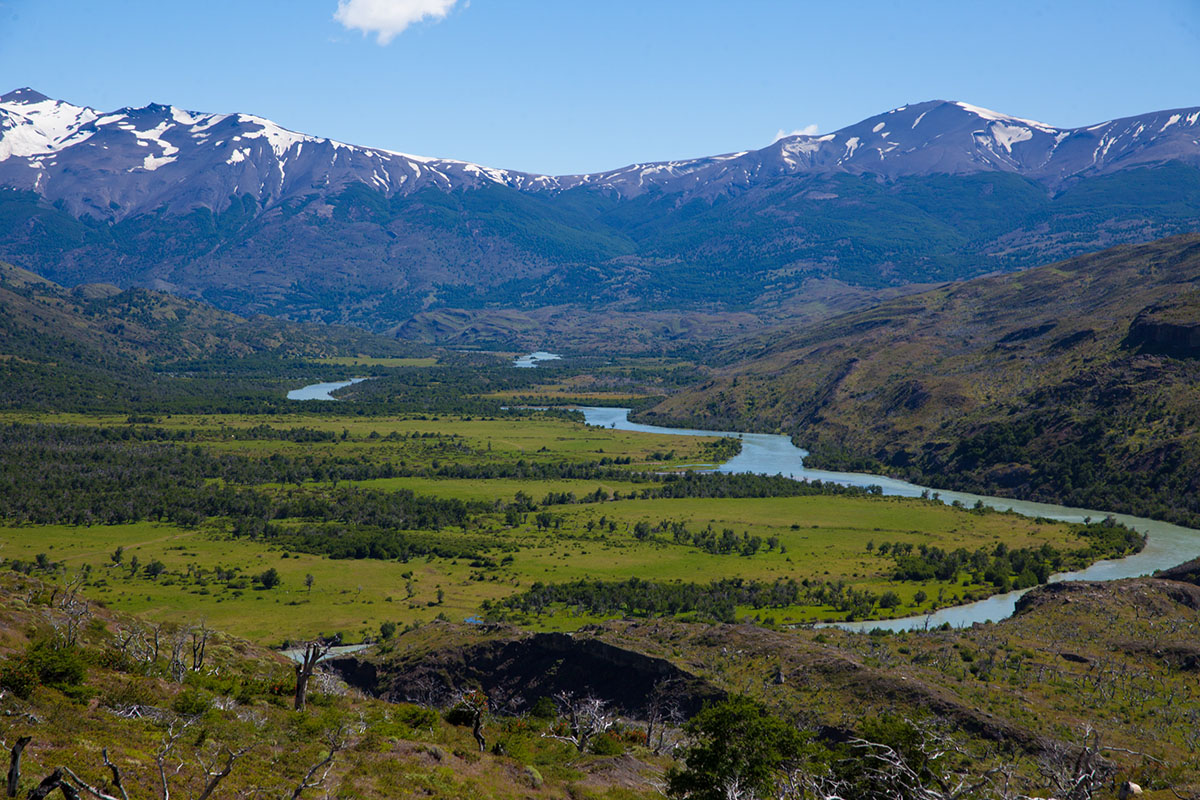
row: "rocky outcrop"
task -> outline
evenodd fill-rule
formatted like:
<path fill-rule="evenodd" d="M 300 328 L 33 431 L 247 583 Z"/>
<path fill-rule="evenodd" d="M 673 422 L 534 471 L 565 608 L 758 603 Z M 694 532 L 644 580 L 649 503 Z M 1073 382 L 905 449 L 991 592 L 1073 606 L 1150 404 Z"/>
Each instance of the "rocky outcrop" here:
<path fill-rule="evenodd" d="M 1200 357 L 1200 292 L 1189 292 L 1168 303 L 1153 305 L 1142 310 L 1131 323 L 1125 345 L 1143 352 L 1182 358 Z"/>
<path fill-rule="evenodd" d="M 345 656 L 326 663 L 357 689 L 395 702 L 422 699 L 432 695 L 448 696 L 458 689 L 478 687 L 493 697 L 503 697 L 518 710 L 529 708 L 539 697 L 550 697 L 562 692 L 596 696 L 623 713 L 639 717 L 656 687 L 687 716 L 695 713 L 708 701 L 724 698 L 724 691 L 666 661 L 594 639 L 559 633 L 541 633 L 447 647 L 430 652 L 389 657 Z"/>

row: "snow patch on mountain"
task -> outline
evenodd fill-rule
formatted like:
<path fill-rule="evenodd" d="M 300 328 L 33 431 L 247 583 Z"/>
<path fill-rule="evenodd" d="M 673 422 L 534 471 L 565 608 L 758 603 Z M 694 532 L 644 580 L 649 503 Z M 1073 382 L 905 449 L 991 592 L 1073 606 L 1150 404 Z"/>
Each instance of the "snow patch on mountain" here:
<path fill-rule="evenodd" d="M 933 101 L 903 106 L 829 134 L 792 133 L 762 149 L 691 159 L 634 164 L 601 173 L 559 176 L 539 175 L 379 148 L 366 148 L 290 130 L 253 114 L 209 114 L 158 104 L 101 114 L 22 89 L 0 97 L 0 185 L 36 190 L 50 201 L 64 200 L 74 213 L 126 215 L 164 206 L 181 212 L 200 205 L 218 207 L 232 195 L 248 193 L 264 207 L 295 197 L 336 194 L 353 184 L 367 185 L 389 196 L 412 193 L 427 187 L 448 191 L 499 185 L 526 192 L 561 192 L 585 186 L 626 199 L 650 192 L 708 199 L 745 191 L 782 176 L 869 173 L 887 181 L 910 175 L 1011 171 L 1054 187 L 1083 174 L 1180 159 L 1200 164 L 1195 132 L 1200 109 L 1175 109 L 1077 129 L 1061 129 L 961 102 Z"/>
<path fill-rule="evenodd" d="M 994 122 L 991 126 L 992 135 L 997 144 L 1011 154 L 1013 144 L 1031 140 L 1034 133 L 1027 127 L 1008 124 L 1003 122 Z"/>
<path fill-rule="evenodd" d="M 983 119 L 1005 123 L 1016 123 L 1030 127 L 1049 133 L 1054 133 L 1057 129 L 1053 126 L 1037 121 L 1015 117 L 981 107 L 962 102 L 955 102 L 957 106 Z"/>
<path fill-rule="evenodd" d="M 88 137 L 81 134 L 81 128 L 97 118 L 94 110 L 51 99 L 27 90 L 17 90 L 0 101 L 0 162 L 12 157 L 29 157 L 50 153 Z"/>
<path fill-rule="evenodd" d="M 265 138 L 277 158 L 281 158 L 294 146 L 307 142 L 317 142 L 328 143 L 336 149 L 350 146 L 343 143 L 328 139 L 323 139 L 291 131 L 280 126 L 264 118 L 247 114 L 237 114 L 238 121 L 259 126 L 258 130 L 245 130 L 242 135 L 246 138 Z"/>

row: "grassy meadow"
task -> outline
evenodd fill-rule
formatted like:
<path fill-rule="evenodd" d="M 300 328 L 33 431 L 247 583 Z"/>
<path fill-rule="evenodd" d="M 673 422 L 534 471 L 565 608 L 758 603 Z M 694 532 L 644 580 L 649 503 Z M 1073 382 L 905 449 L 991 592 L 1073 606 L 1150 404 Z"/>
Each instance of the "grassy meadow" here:
<path fill-rule="evenodd" d="M 954 581 L 894 581 L 891 562 L 871 550 L 885 541 L 946 549 L 1051 546 L 1069 551 L 1080 543 L 1070 527 L 999 513 L 980 514 L 918 499 L 827 495 L 784 497 L 632 499 L 647 484 L 634 474 L 709 461 L 723 440 L 634 433 L 597 428 L 554 414 L 485 418 L 452 415 L 371 417 L 296 414 L 269 418 L 250 415 L 172 415 L 155 418 L 152 425 L 171 434 L 188 434 L 188 445 L 212 452 L 258 459 L 286 456 L 333 462 L 389 463 L 426 470 L 448 463 L 474 465 L 525 460 L 529 465 L 587 463 L 609 458 L 631 477 L 591 479 L 509 477 L 449 478 L 424 474 L 340 482 L 339 486 L 386 493 L 407 490 L 421 496 L 484 502 L 484 510 L 467 526 L 428 531 L 442 541 L 486 541 L 483 557 L 335 558 L 287 550 L 272 542 L 231 536 L 231 520 L 213 516 L 193 526 L 147 521 L 113 525 L 20 525 L 0 528 L 0 558 L 30 562 L 40 554 L 73 575 L 87 564 L 94 597 L 115 608 L 173 621 L 200 621 L 262 643 L 337 631 L 351 641 L 373 636 L 383 622 L 410 624 L 441 617 L 456 621 L 478 616 L 481 608 L 540 582 L 645 580 L 706 583 L 727 578 L 837 582 L 877 593 L 894 590 L 902 602 L 893 609 L 875 608 L 873 616 L 903 615 L 986 595 L 995 589 L 970 576 Z M 690 531 L 730 529 L 737 537 L 772 541 L 749 555 L 711 552 L 658 535 L 636 536 L 639 524 L 659 530 L 680 522 Z M 6 421 L 122 429 L 130 426 L 126 416 L 8 415 Z M 522 621 L 534 629 L 569 629 L 597 621 L 597 617 L 555 609 Z M 769 610 L 778 625 L 845 617 L 832 607 L 802 606 Z M 300 487 L 267 482 L 251 488 L 269 494 L 330 492 L 337 481 L 307 481 Z M 307 430 L 332 434 L 322 441 L 292 441 L 269 437 L 265 431 Z M 515 518 L 504 511 L 521 494 L 529 499 L 530 507 Z M 281 580 L 267 589 L 254 578 L 272 568 Z M 144 568 L 156 561 L 163 569 L 152 578 Z M 607 499 L 583 502 L 599 489 Z M 300 526 L 304 519 L 284 519 L 281 525 Z M 741 608 L 738 614 L 754 619 L 753 609 Z"/>

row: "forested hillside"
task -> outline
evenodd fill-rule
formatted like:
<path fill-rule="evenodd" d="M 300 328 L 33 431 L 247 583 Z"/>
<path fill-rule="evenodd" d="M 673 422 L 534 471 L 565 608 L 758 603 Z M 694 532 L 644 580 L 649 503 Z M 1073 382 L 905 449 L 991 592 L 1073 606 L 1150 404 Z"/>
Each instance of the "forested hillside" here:
<path fill-rule="evenodd" d="M 122 290 L 109 284 L 90 284 L 67 289 L 21 269 L 0 262 L 0 405 L 49 408 L 86 407 L 128 408 L 130 403 L 195 394 L 198 384 L 164 381 L 162 377 L 192 371 L 200 364 L 207 379 L 228 379 L 224 398 L 250 387 L 236 383 L 235 375 L 253 374 L 259 388 L 263 379 L 294 374 L 312 375 L 312 367 L 299 359 L 357 355 L 398 356 L 420 352 L 419 347 L 354 329 L 287 322 L 261 316 L 245 319 L 202 303 L 143 289 Z"/>
<path fill-rule="evenodd" d="M 713 380 L 672 397 L 642 415 L 646 421 L 686 422 L 721 429 L 751 428 L 787 431 L 812 452 L 809 464 L 885 472 L 937 486 L 1131 512 L 1194 524 L 1200 520 L 1200 275 L 1200 237 L 1193 235 L 1124 247 L 1010 275 L 979 279 L 900 299 L 798 331 L 778 330 L 725 353 L 728 367 Z"/>

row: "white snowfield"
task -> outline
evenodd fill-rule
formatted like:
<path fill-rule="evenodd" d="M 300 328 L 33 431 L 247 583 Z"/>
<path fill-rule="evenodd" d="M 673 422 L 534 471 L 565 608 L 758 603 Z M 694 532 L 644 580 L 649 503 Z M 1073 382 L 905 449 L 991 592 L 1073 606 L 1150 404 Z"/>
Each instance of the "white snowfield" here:
<path fill-rule="evenodd" d="M 223 199 L 231 192 L 248 192 L 267 204 L 320 187 L 335 189 L 359 182 L 390 196 L 432 187 L 448 190 L 500 185 L 527 192 L 560 191 L 593 186 L 629 198 L 651 191 L 711 197 L 778 176 L 832 173 L 873 173 L 890 179 L 912 174 L 1009 171 L 1054 184 L 1075 175 L 1184 158 L 1200 163 L 1200 109 L 1161 111 L 1083 128 L 1063 129 L 960 102 L 933 101 L 903 106 L 830 134 L 785 136 L 765 148 L 694 159 L 635 164 L 602 173 L 550 176 L 494 168 L 468 162 L 358 146 L 289 130 L 255 114 L 209 114 L 156 104 L 101 113 L 22 89 L 0 97 L 0 185 L 32 189 L 48 197 L 94 179 L 139 181 L 156 189 L 142 192 L 146 203 L 163 203 L 167 188 L 197 174 L 213 186 L 212 195 Z M 112 186 L 111 196 L 122 195 L 121 186 Z"/>

